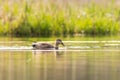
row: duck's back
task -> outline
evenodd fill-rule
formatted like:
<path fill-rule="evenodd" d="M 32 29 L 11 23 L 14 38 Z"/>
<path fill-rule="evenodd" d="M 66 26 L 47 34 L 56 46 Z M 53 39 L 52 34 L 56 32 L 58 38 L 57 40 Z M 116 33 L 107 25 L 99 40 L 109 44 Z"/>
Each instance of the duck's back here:
<path fill-rule="evenodd" d="M 54 46 L 48 43 L 37 43 L 36 46 L 37 49 L 47 49 L 54 48 Z"/>

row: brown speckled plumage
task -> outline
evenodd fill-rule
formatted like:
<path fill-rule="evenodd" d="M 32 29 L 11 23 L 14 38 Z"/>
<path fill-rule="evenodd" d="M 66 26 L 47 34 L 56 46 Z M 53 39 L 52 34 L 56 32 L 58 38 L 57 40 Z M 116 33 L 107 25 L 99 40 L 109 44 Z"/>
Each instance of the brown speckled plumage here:
<path fill-rule="evenodd" d="M 54 47 L 53 45 L 52 45 L 48 43 L 33 43 L 32 47 L 34 48 L 32 49 L 58 49 L 59 48 L 59 44 L 62 44 L 64 47 L 64 45 L 61 39 L 57 39 Z"/>

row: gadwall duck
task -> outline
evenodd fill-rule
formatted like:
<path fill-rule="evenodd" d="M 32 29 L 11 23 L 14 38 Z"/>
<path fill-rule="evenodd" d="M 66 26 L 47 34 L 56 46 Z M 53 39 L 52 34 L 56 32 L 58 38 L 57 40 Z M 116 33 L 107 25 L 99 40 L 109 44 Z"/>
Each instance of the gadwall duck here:
<path fill-rule="evenodd" d="M 33 49 L 44 49 L 42 50 L 47 49 L 59 49 L 59 44 L 63 44 L 61 45 L 65 46 L 63 43 L 61 39 L 57 39 L 55 43 L 55 46 L 52 45 L 48 43 L 33 43 L 32 45 Z"/>

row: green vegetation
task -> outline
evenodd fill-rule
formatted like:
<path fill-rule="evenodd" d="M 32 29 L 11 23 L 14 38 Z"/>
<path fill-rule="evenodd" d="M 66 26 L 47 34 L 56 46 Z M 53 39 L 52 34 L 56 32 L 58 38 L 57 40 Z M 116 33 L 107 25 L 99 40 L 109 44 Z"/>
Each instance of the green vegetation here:
<path fill-rule="evenodd" d="M 4 1 L 0 1 L 0 11 L 1 9 L 0 18 L 0 35 L 5 36 L 3 35 L 14 36 L 57 36 L 76 35 L 76 34 L 83 35 L 114 35 L 120 33 L 120 8 L 117 6 L 116 6 L 114 2 L 110 2 L 113 4 L 102 5 L 97 3 L 98 4 L 95 4 L 92 2 L 88 4 L 87 2 L 86 4 L 81 6 L 75 3 L 77 3 L 78 2 L 73 2 L 69 3 L 65 1 L 65 2 L 58 3 L 54 1 L 49 1 L 45 2 L 41 0 L 39 1 L 29 0 L 23 1 L 22 0 L 19 2 L 20 1 L 16 2 L 14 1 L 10 3 L 11 2 Z"/>

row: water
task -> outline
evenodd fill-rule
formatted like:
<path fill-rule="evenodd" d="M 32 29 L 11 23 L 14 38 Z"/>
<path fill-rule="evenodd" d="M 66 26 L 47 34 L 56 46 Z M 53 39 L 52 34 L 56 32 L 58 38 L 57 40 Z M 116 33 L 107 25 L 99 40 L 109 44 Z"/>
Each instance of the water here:
<path fill-rule="evenodd" d="M 34 42 L 34 39 L 28 38 L 29 39 L 13 38 L 14 39 L 2 38 L 5 40 L 1 40 L 2 39 L 1 37 L 0 45 L 0 80 L 120 80 L 120 58 L 120 43 L 119 39 L 107 38 L 97 39 L 99 38 L 87 38 L 89 39 L 82 38 L 84 39 L 78 38 L 76 39 L 72 38 L 68 39 L 66 38 L 65 37 L 63 42 L 65 43 L 66 47 L 64 47 L 60 46 L 60 50 L 36 50 L 32 50 L 31 43 L 32 45 L 32 39 Z M 54 43 L 53 39 L 49 38 L 48 39 L 42 38 L 44 39 L 35 39 L 41 42 L 48 42 L 52 44 L 54 44 Z"/>

